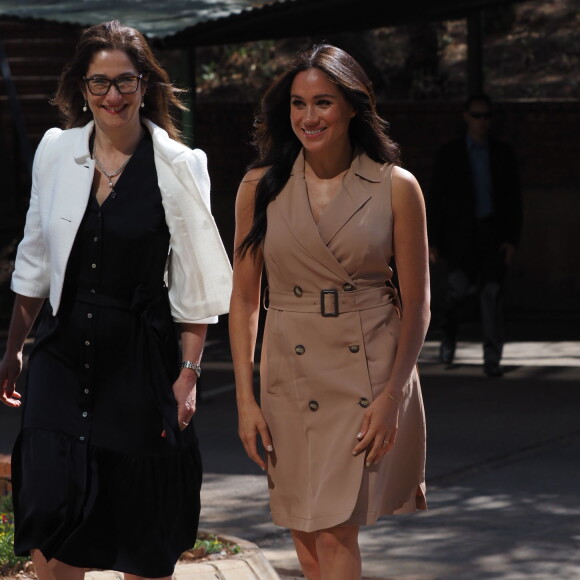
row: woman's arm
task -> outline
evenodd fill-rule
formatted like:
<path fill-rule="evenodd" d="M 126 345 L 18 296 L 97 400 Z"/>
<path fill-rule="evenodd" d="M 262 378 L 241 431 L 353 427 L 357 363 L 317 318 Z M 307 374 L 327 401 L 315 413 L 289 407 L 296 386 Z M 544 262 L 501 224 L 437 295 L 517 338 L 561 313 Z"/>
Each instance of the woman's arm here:
<path fill-rule="evenodd" d="M 263 253 L 259 250 L 255 255 L 248 251 L 243 257 L 234 252 L 233 287 L 230 304 L 229 319 L 230 342 L 234 367 L 239 424 L 238 431 L 245 450 L 249 457 L 265 471 L 266 465 L 257 448 L 256 437 L 260 435 L 264 448 L 268 451 L 273 451 L 269 430 L 254 396 L 253 384 L 254 358 L 259 316 L 261 280 L 263 264 Z M 252 170 L 240 184 L 236 200 L 236 227 L 234 241 L 234 248 L 238 248 L 242 241 L 250 230 L 253 220 L 256 185 L 262 170 Z"/>
<path fill-rule="evenodd" d="M 16 294 L 9 330 L 5 354 L 0 364 L 0 377 L 1 401 L 9 407 L 19 407 L 21 396 L 15 389 L 17 380 L 22 370 L 22 354 L 24 343 L 38 315 L 45 299 L 25 296 Z"/>
<path fill-rule="evenodd" d="M 428 248 L 424 198 L 417 180 L 408 172 L 396 166 L 393 176 L 394 254 L 403 309 L 400 334 L 397 352 L 390 378 L 384 391 L 385 395 L 391 394 L 400 400 L 404 395 L 404 388 L 419 357 L 430 321 L 430 290 Z"/>
<path fill-rule="evenodd" d="M 392 448 L 396 436 L 399 406 L 406 395 L 405 387 L 416 364 L 423 345 L 430 319 L 430 290 L 427 234 L 424 198 L 419 185 L 414 177 L 405 170 L 395 166 L 393 171 L 392 200 L 394 230 L 393 235 L 394 253 L 403 308 L 403 313 L 397 350 L 390 376 L 383 391 L 366 411 L 359 435 L 360 440 L 353 452 L 357 454 L 368 448 L 367 464 L 378 460 Z"/>
<path fill-rule="evenodd" d="M 198 376 L 194 369 L 187 368 L 183 368 L 173 386 L 174 394 L 178 404 L 178 425 L 181 430 L 186 428 L 196 410 L 196 388 Z M 181 339 L 181 352 L 183 361 L 190 361 L 199 365 L 201 361 L 207 330 L 207 324 L 202 324 L 180 323 Z"/>

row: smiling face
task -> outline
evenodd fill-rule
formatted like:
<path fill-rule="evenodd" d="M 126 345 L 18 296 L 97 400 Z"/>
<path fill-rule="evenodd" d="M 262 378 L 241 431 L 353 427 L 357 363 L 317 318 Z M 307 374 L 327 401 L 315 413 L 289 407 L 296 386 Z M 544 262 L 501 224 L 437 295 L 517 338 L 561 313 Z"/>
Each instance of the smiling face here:
<path fill-rule="evenodd" d="M 98 96 L 91 94 L 84 82 L 81 83 L 82 92 L 93 115 L 97 128 L 107 133 L 121 129 L 131 130 L 132 129 L 139 130 L 139 112 L 142 99 L 145 89 L 145 83 L 142 79 L 137 90 L 134 94 L 121 94 L 113 84 L 106 95 Z M 138 76 L 140 73 L 126 53 L 120 50 L 103 50 L 95 53 L 85 74 L 85 78 L 100 77 L 111 80 L 126 76 Z"/>
<path fill-rule="evenodd" d="M 339 151 L 350 146 L 349 137 L 349 123 L 356 113 L 336 84 L 334 84 L 326 74 L 317 69 L 308 69 L 297 74 L 292 82 L 291 93 L 290 119 L 293 130 L 307 152 L 311 153 Z"/>

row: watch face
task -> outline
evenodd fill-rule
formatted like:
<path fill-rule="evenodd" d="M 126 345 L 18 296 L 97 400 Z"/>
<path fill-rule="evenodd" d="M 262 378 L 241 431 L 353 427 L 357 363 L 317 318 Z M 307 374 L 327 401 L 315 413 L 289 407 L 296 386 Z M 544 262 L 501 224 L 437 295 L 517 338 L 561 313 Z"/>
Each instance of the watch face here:
<path fill-rule="evenodd" d="M 181 364 L 181 368 L 187 368 L 193 370 L 194 370 L 198 377 L 199 378 L 201 374 L 201 366 L 198 364 L 191 361 L 183 361 Z"/>

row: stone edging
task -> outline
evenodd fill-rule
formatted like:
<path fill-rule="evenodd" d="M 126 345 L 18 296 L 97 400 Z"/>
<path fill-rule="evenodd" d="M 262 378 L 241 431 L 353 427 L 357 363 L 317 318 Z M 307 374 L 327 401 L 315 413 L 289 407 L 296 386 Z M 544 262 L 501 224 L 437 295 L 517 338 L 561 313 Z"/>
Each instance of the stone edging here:
<path fill-rule="evenodd" d="M 241 549 L 240 553 L 229 556 L 225 558 L 212 560 L 206 559 L 195 562 L 178 562 L 173 576 L 174 580 L 280 580 L 279 575 L 265 557 L 257 545 L 242 538 L 214 533 L 222 541 L 238 545 Z M 112 571 L 90 571 L 85 574 L 85 580 L 123 580 L 123 574 Z"/>

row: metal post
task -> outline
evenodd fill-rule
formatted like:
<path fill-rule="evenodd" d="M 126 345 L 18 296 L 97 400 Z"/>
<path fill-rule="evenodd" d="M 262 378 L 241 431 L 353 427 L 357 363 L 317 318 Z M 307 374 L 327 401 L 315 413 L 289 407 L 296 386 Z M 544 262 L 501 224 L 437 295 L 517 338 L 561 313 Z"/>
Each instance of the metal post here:
<path fill-rule="evenodd" d="M 470 14 L 467 18 L 467 25 L 468 37 L 467 42 L 468 48 L 467 67 L 468 95 L 478 94 L 484 92 L 483 52 L 483 15 L 482 11 L 477 11 Z"/>

